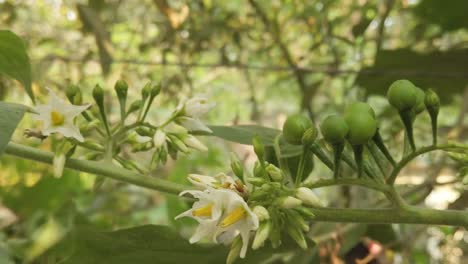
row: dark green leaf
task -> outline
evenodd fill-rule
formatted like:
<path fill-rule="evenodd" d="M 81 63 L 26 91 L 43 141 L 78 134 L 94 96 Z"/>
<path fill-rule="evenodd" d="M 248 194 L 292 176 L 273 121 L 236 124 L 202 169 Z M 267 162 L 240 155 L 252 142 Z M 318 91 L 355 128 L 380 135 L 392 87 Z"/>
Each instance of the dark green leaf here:
<path fill-rule="evenodd" d="M 31 86 L 31 68 L 29 58 L 26 51 L 26 48 L 21 38 L 20 38 L 12 32 L 8 30 L 0 30 L 0 72 L 9 76 L 21 82 L 24 86 L 26 91 L 34 103 L 34 97 Z"/>
<path fill-rule="evenodd" d="M 0 155 L 2 154 L 18 124 L 21 120 L 24 114 L 26 107 L 22 105 L 10 103 L 0 102 Z"/>

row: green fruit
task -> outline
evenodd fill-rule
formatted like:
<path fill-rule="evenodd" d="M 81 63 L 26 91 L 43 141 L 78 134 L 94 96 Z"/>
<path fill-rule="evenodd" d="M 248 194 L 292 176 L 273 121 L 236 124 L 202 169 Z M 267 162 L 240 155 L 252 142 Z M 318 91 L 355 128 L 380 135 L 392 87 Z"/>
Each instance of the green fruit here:
<path fill-rule="evenodd" d="M 344 141 L 349 131 L 349 128 L 344 118 L 338 115 L 330 115 L 323 120 L 321 126 L 320 125 L 321 132 L 323 136 L 326 141 L 332 144 L 340 143 Z"/>
<path fill-rule="evenodd" d="M 312 121 L 307 117 L 301 114 L 296 114 L 288 117 L 283 126 L 283 136 L 286 141 L 287 142 L 294 145 L 301 145 L 303 135 L 305 131 L 313 126 Z"/>
<path fill-rule="evenodd" d="M 425 92 L 421 89 L 419 87 L 415 87 L 416 97 L 416 104 L 413 109 L 414 109 L 415 114 L 418 114 L 424 111 L 426 108 L 424 101 L 425 97 Z"/>
<path fill-rule="evenodd" d="M 407 80 L 397 80 L 391 84 L 388 90 L 387 95 L 390 104 L 394 107 L 401 112 L 412 108 L 416 105 L 417 101 L 417 94 L 414 84 Z"/>
<path fill-rule="evenodd" d="M 363 113 L 367 113 L 369 114 L 375 119 L 376 116 L 374 111 L 371 107 L 371 106 L 366 103 L 362 102 L 352 102 L 346 109 L 346 114 L 353 112 Z"/>
<path fill-rule="evenodd" d="M 363 113 L 351 112 L 346 115 L 345 120 L 349 128 L 349 132 L 347 136 L 349 142 L 353 145 L 361 145 L 366 143 L 375 135 L 377 128 L 377 122 L 372 116 L 367 113 Z"/>

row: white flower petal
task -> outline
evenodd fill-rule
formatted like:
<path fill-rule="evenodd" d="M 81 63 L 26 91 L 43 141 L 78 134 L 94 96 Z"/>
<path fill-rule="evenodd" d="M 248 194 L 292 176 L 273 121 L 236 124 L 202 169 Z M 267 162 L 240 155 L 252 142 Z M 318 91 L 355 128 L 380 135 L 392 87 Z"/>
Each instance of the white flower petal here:
<path fill-rule="evenodd" d="M 78 128 L 72 124 L 64 124 L 63 126 L 59 126 L 54 128 L 55 132 L 61 133 L 63 136 L 71 138 L 74 138 L 80 142 L 84 142 L 84 139 L 80 132 Z"/>
<path fill-rule="evenodd" d="M 184 138 L 184 140 L 183 141 L 186 146 L 187 144 L 187 146 L 200 151 L 208 151 L 208 148 L 200 141 L 195 137 L 189 134 Z"/>

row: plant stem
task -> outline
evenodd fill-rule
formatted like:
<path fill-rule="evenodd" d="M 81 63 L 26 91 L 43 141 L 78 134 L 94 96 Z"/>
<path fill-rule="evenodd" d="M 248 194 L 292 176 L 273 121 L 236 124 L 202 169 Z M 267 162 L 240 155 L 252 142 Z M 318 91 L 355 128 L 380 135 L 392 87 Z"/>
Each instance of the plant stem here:
<path fill-rule="evenodd" d="M 193 187 L 189 187 L 161 179 L 150 177 L 116 166 L 111 163 L 72 159 L 67 159 L 65 166 L 67 168 L 80 171 L 104 176 L 129 183 L 139 186 L 172 194 L 177 194 L 188 189 L 193 189 Z M 5 153 L 25 159 L 33 160 L 44 163 L 52 164 L 53 157 L 53 153 L 44 151 L 34 148 L 10 142 L 5 149 Z"/>
<path fill-rule="evenodd" d="M 408 206 L 402 209 L 356 209 L 334 208 L 312 208 L 310 209 L 315 215 L 314 221 L 335 222 L 369 223 L 379 224 L 396 223 L 419 224 L 441 225 L 462 226 L 468 226 L 468 214 L 466 211 L 446 210 L 440 210 L 421 208 L 412 206 Z"/>
<path fill-rule="evenodd" d="M 464 147 L 452 144 L 447 144 L 445 145 L 434 146 L 434 145 L 421 148 L 409 154 L 402 159 L 393 170 L 387 181 L 388 184 L 393 185 L 395 182 L 396 178 L 401 170 L 411 161 L 415 158 L 425 153 L 437 150 L 442 150 L 459 149 Z"/>
<path fill-rule="evenodd" d="M 305 159 L 307 155 L 307 152 L 308 150 L 306 146 L 303 146 L 301 155 L 300 156 L 298 167 L 295 180 L 295 186 L 298 187 L 299 187 L 300 183 L 301 183 L 304 172 L 305 163 Z"/>

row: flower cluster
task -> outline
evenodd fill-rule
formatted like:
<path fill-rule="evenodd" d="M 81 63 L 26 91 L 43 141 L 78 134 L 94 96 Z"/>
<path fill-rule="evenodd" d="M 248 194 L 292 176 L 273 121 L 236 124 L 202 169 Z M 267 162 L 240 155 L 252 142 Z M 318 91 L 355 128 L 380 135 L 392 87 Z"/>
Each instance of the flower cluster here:
<path fill-rule="evenodd" d="M 189 217 L 194 219 L 199 223 L 194 234 L 190 239 L 191 244 L 206 238 L 216 243 L 231 244 L 231 249 L 227 262 L 232 263 L 239 256 L 244 259 L 250 240 L 251 233 L 255 233 L 251 246 L 254 250 L 262 247 L 268 239 L 274 248 L 281 245 L 281 234 L 286 233 L 302 248 L 308 248 L 304 232 L 309 231 L 309 222 L 314 216 L 308 207 L 319 207 L 323 205 L 312 190 L 305 187 L 289 187 L 288 178 L 282 170 L 274 165 L 267 162 L 260 158 L 261 147 L 255 150 L 260 160 L 256 162 L 251 176 L 244 173 L 244 169 L 237 158 L 233 156 L 231 167 L 236 178 L 222 173 L 212 177 L 198 174 L 190 174 L 187 179 L 194 185 L 204 190 L 191 190 L 183 192 L 179 195 L 191 194 L 197 200 L 189 210 L 176 217 Z"/>
<path fill-rule="evenodd" d="M 36 119 L 42 121 L 43 127 L 40 132 L 29 130 L 25 133 L 29 136 L 44 139 L 54 134 L 62 135 L 66 140 L 62 140 L 59 136 L 59 144 L 54 144 L 54 151 L 56 155 L 54 159 L 54 175 L 61 176 L 66 159 L 74 153 L 77 146 L 88 149 L 84 159 L 116 161 L 126 168 L 142 172 L 153 169 L 157 166 L 166 162 L 169 156 L 175 159 L 179 153 L 187 153 L 192 150 L 207 151 L 207 147 L 193 135 L 197 132 L 211 133 L 210 129 L 199 119 L 215 106 L 206 97 L 196 96 L 179 104 L 170 116 L 158 126 L 147 120 L 147 116 L 154 100 L 160 93 L 162 87 L 161 83 L 148 82 L 141 91 L 141 98 L 127 105 L 128 85 L 125 81 L 120 80 L 115 83 L 114 88 L 120 108 L 120 120 L 116 122 L 111 122 L 114 118 L 109 117 L 107 106 L 112 103 L 105 100 L 104 89 L 97 85 L 93 89 L 92 94 L 95 104 L 83 104 L 81 90 L 77 85 L 68 86 L 65 93 L 70 103 L 66 102 L 49 88 L 49 102 L 33 107 L 36 114 Z M 123 156 L 128 156 L 128 151 L 135 152 L 145 152 L 152 151 L 152 158 L 146 169 L 141 168 L 140 164 Z M 78 116 L 82 116 L 86 122 L 75 123 Z"/>

